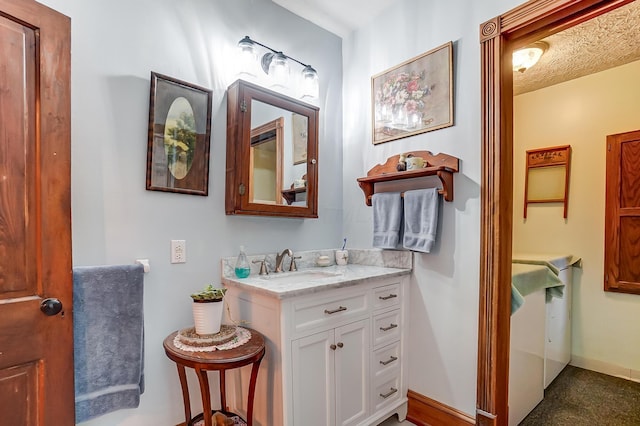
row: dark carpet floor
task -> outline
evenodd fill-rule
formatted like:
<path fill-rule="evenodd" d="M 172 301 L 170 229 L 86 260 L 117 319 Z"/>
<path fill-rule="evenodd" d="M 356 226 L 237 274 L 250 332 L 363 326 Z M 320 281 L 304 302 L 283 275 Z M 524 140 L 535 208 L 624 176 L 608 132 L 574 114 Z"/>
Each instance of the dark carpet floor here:
<path fill-rule="evenodd" d="M 520 426 L 561 426 L 565 425 L 578 426 L 586 425 L 593 426 L 640 426 L 640 383 L 610 376 L 571 366 L 567 366 L 545 391 L 544 399 L 520 424 Z"/>

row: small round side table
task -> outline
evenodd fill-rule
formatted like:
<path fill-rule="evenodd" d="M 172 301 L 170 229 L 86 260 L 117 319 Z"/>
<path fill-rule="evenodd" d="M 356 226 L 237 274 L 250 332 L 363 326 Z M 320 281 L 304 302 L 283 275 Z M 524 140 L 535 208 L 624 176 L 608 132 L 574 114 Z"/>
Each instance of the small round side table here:
<path fill-rule="evenodd" d="M 163 344 L 167 357 L 176 363 L 182 391 L 186 421 L 186 425 L 191 426 L 204 416 L 204 426 L 212 426 L 211 413 L 212 415 L 210 392 L 207 371 L 215 370 L 219 371 L 220 383 L 221 410 L 227 413 L 225 378 L 225 370 L 233 369 L 252 364 L 248 398 L 247 417 L 246 421 L 248 426 L 252 426 L 253 420 L 253 405 L 257 375 L 260 363 L 265 354 L 265 346 L 264 337 L 257 331 L 244 327 L 251 332 L 251 338 L 247 343 L 232 349 L 201 352 L 190 352 L 179 349 L 174 345 L 174 339 L 179 331 L 174 332 L 165 338 Z M 185 367 L 193 368 L 198 378 L 202 397 L 203 413 L 192 418 L 190 406 L 190 399 L 186 376 Z"/>

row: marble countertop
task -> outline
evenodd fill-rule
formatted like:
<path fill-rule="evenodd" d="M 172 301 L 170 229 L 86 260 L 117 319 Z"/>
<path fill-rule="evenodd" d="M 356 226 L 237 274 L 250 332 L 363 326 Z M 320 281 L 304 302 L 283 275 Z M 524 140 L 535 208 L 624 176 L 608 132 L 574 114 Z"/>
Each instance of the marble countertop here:
<path fill-rule="evenodd" d="M 261 276 L 256 274 L 243 279 L 232 277 L 222 277 L 222 281 L 225 286 L 232 286 L 278 298 L 280 299 L 314 293 L 330 289 L 346 287 L 356 285 L 373 278 L 382 278 L 406 275 L 411 274 L 411 269 L 353 264 L 349 264 L 342 266 L 335 265 L 324 267 L 315 267 L 293 272 L 273 273 Z M 300 276 L 300 280 L 296 279 L 296 275 Z"/>
<path fill-rule="evenodd" d="M 233 266 L 236 258 L 222 258 L 222 283 L 228 287 L 234 287 L 281 299 L 360 284 L 369 279 L 385 278 L 411 274 L 413 261 L 411 252 L 373 249 L 349 249 L 349 264 L 340 266 L 335 264 L 334 257 L 334 249 L 298 252 L 294 253 L 302 258 L 298 260 L 298 271 L 277 273 L 271 272 L 267 275 L 259 276 L 258 271 L 259 266 L 251 261 L 266 259 L 266 263 L 270 265 L 269 270 L 273 270 L 274 256 L 270 255 L 253 255 L 248 256 L 251 267 L 251 276 L 241 279 L 235 276 Z M 322 267 L 316 266 L 316 261 L 321 254 L 330 257 L 331 266 Z"/>

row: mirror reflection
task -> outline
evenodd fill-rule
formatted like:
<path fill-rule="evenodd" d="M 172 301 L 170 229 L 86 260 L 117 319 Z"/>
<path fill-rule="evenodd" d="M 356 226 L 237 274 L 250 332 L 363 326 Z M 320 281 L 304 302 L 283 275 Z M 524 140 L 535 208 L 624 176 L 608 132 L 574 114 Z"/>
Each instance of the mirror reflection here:
<path fill-rule="evenodd" d="M 251 105 L 251 131 L 249 175 L 249 200 L 253 203 L 298 206 L 307 207 L 307 151 L 308 117 L 253 99 Z"/>

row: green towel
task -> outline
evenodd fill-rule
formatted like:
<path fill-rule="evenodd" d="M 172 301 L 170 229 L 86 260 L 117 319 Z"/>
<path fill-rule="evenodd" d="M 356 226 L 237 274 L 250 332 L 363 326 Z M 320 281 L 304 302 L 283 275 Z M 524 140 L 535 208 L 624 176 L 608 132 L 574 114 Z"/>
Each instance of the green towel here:
<path fill-rule="evenodd" d="M 563 292 L 564 284 L 558 277 L 553 270 L 546 266 L 539 265 L 512 263 L 512 315 L 521 307 L 525 300 L 526 296 L 535 292 L 541 289 L 546 289 L 546 300 L 548 301 L 553 297 L 563 297 Z"/>

